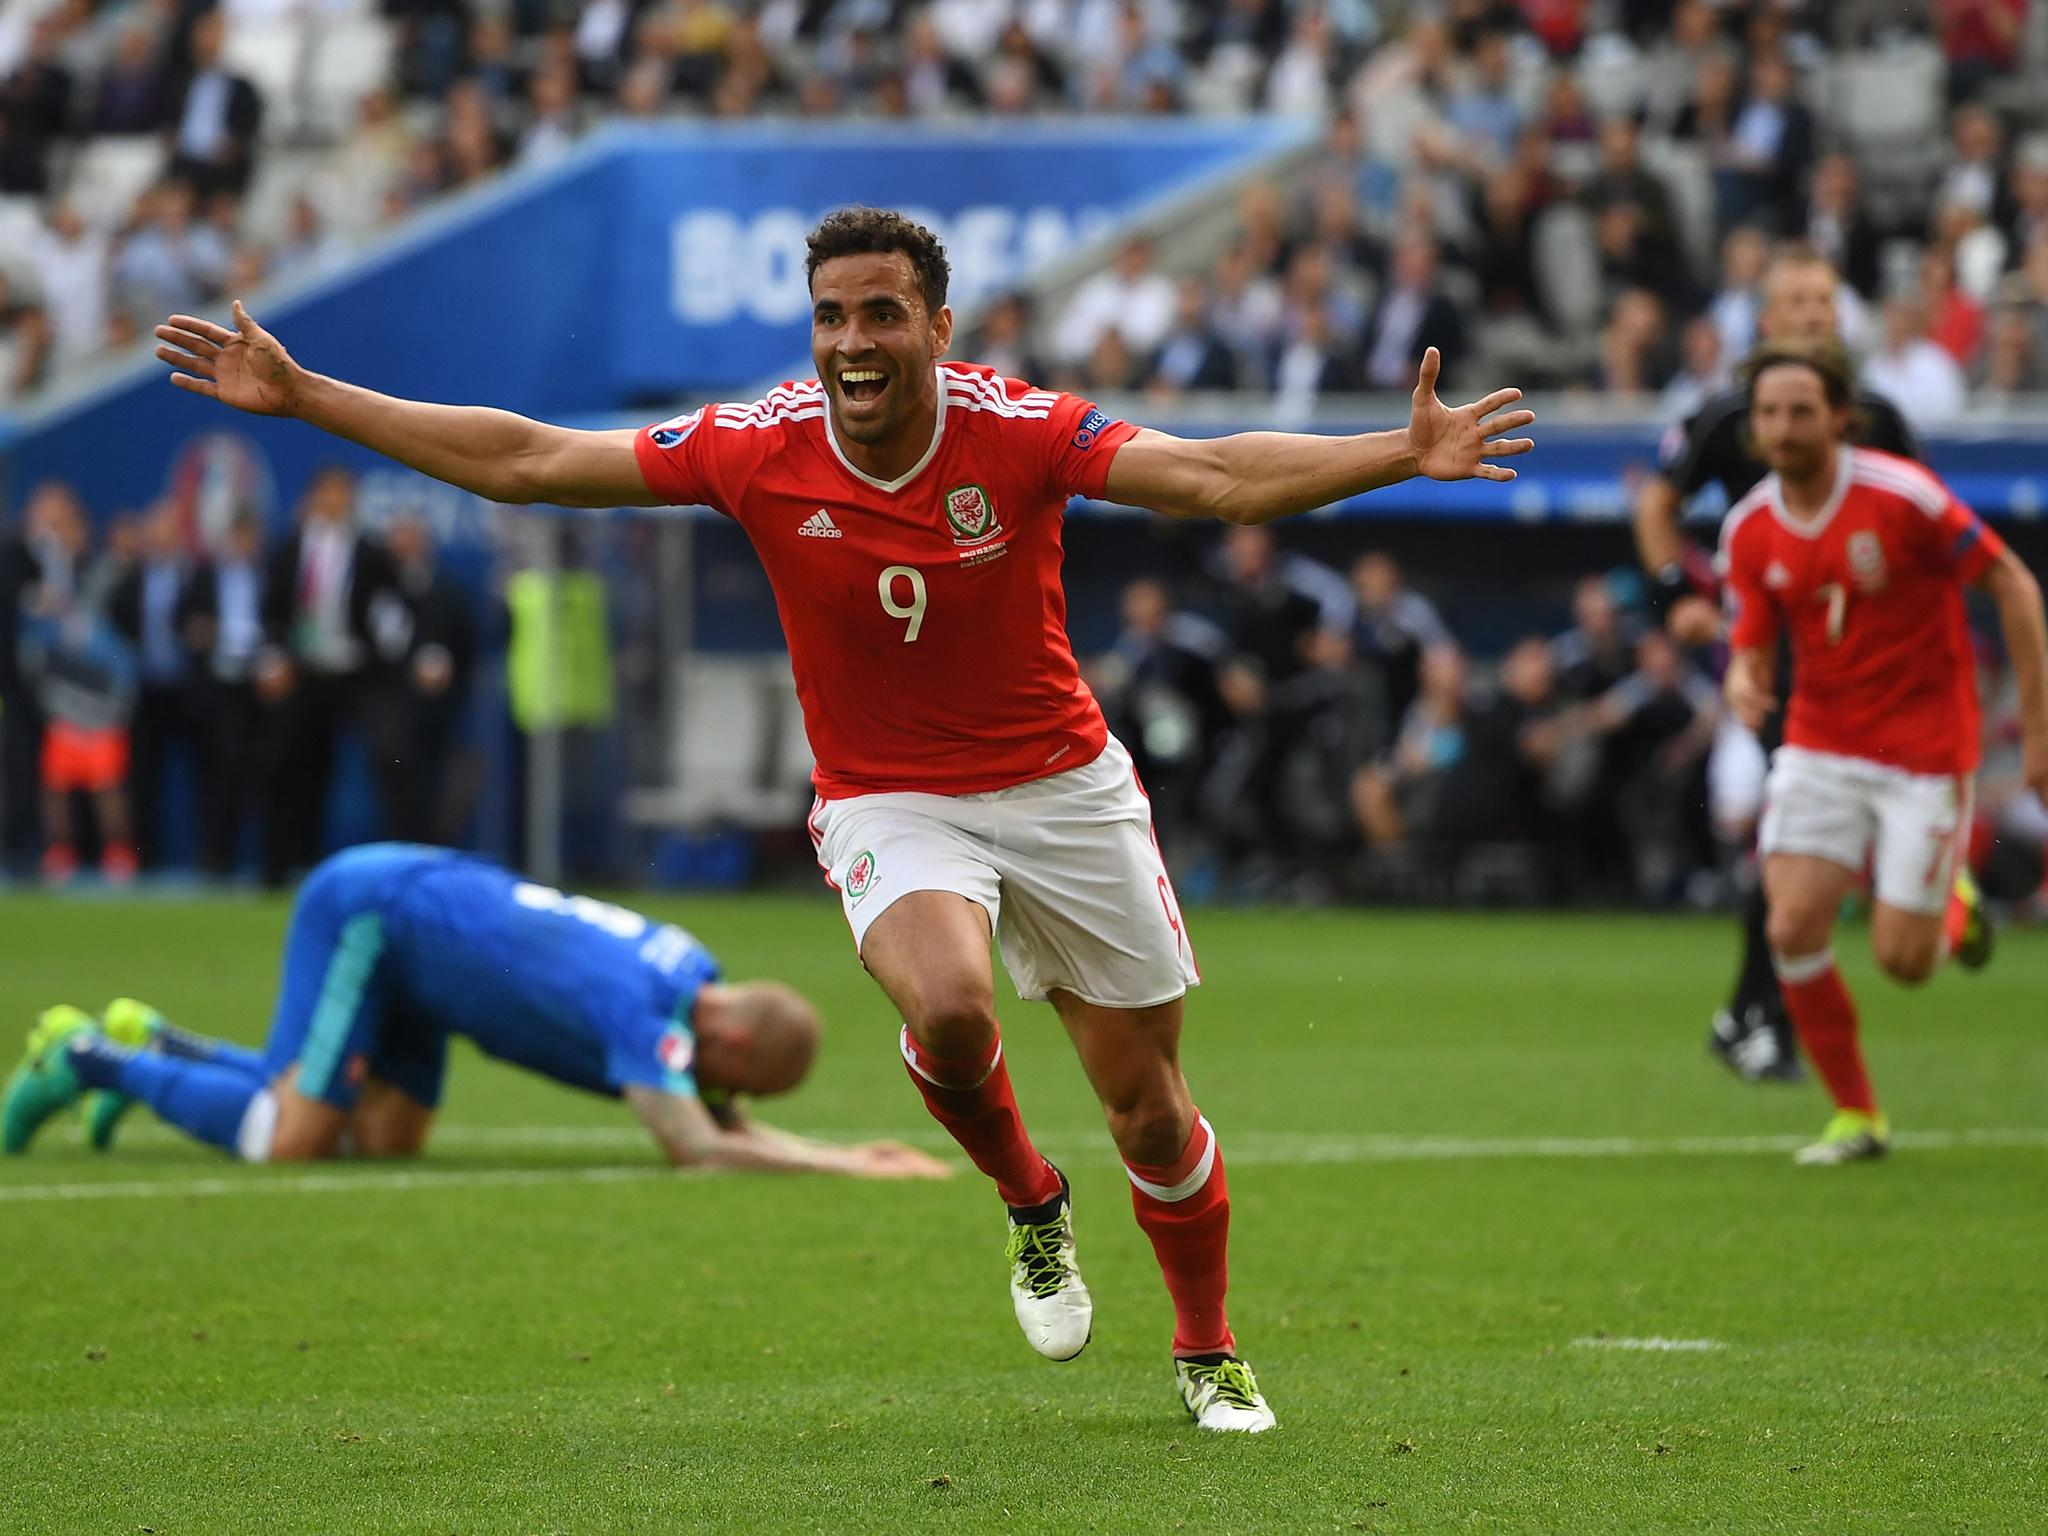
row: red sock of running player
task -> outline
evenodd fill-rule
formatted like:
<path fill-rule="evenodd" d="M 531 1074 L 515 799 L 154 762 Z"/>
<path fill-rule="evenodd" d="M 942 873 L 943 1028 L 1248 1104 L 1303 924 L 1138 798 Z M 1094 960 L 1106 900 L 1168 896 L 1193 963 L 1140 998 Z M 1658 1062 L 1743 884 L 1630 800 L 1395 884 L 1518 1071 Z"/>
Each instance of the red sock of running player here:
<path fill-rule="evenodd" d="M 1800 1041 L 1839 1109 L 1874 1114 L 1878 1111 L 1860 1048 L 1857 1011 L 1836 966 L 1831 948 L 1812 956 L 1775 958 L 1784 1000 Z"/>
<path fill-rule="evenodd" d="M 1186 1146 L 1174 1163 L 1161 1166 L 1126 1164 L 1133 1187 L 1133 1207 L 1139 1225 L 1151 1242 L 1177 1316 L 1172 1349 L 1176 1356 L 1236 1352 L 1225 1309 L 1228 1275 L 1229 1200 L 1224 1166 L 1213 1130 L 1199 1114 Z"/>
<path fill-rule="evenodd" d="M 1022 1208 L 1043 1204 L 1060 1194 L 1060 1176 L 1034 1147 L 1023 1124 L 997 1036 L 984 1056 L 967 1060 L 939 1058 L 919 1047 L 905 1027 L 901 1035 L 901 1049 L 908 1071 L 932 1116 L 947 1130 L 979 1169 L 994 1180 L 1006 1205 Z"/>

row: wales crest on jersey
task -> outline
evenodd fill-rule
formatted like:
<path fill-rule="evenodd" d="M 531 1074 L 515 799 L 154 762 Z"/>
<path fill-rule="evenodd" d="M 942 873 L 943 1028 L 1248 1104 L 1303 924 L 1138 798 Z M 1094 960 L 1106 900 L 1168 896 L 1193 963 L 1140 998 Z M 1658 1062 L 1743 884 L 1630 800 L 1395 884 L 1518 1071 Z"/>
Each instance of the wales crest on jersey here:
<path fill-rule="evenodd" d="M 992 501 L 984 488 L 975 483 L 950 488 L 945 494 L 944 504 L 945 513 L 957 544 L 964 546 L 980 545 L 1002 532 Z"/>

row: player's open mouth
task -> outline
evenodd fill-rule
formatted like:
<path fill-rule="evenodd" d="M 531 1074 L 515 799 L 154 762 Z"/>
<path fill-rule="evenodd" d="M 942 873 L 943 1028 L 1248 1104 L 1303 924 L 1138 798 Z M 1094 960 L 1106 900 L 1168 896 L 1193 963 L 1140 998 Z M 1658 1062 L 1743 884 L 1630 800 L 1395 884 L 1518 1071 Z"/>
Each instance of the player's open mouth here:
<path fill-rule="evenodd" d="M 838 383 L 843 398 L 850 403 L 864 404 L 877 400 L 887 387 L 887 376 L 881 369 L 843 369 L 838 376 Z"/>

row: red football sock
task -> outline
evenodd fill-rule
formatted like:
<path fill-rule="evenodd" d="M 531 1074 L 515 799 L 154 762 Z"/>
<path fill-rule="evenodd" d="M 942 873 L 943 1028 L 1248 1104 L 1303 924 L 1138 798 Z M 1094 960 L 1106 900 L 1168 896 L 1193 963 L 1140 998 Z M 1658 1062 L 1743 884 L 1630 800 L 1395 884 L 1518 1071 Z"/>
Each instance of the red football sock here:
<path fill-rule="evenodd" d="M 1801 1043 L 1839 1109 L 1878 1113 L 1858 1040 L 1858 1021 L 1854 1004 L 1840 976 L 1831 949 L 1808 957 L 1774 957 L 1782 994 Z"/>
<path fill-rule="evenodd" d="M 986 1055 L 972 1060 L 939 1059 L 920 1048 L 905 1028 L 901 1035 L 901 1049 L 907 1068 L 931 1115 L 949 1132 L 978 1168 L 994 1180 L 1007 1206 L 1030 1207 L 1050 1200 L 1060 1193 L 1060 1176 L 1034 1147 L 1024 1126 L 997 1036 Z"/>
<path fill-rule="evenodd" d="M 1180 1356 L 1236 1352 L 1225 1314 L 1229 1204 L 1224 1166 L 1213 1130 L 1199 1114 L 1186 1146 L 1174 1163 L 1163 1166 L 1126 1164 L 1133 1186 L 1133 1207 L 1139 1225 L 1150 1240 L 1176 1311 L 1173 1354 Z"/>

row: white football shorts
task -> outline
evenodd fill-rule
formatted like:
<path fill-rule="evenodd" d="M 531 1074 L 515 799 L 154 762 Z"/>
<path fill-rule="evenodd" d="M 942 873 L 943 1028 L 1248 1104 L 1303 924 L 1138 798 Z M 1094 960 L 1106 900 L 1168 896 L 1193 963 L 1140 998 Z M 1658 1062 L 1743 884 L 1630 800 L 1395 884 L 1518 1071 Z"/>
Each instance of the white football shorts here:
<path fill-rule="evenodd" d="M 1876 899 L 1895 908 L 1935 916 L 1947 908 L 1957 855 L 1970 831 L 1973 785 L 1969 777 L 1914 773 L 1874 761 L 1787 746 L 1773 753 L 1758 844 L 1763 853 L 1811 854 L 1860 873 L 1870 865 Z"/>
<path fill-rule="evenodd" d="M 1768 757 L 1757 736 L 1729 715 L 1724 715 L 1718 724 L 1708 759 L 1708 788 L 1710 813 L 1717 833 L 1727 842 L 1746 842 L 1754 833 L 1763 801 Z"/>
<path fill-rule="evenodd" d="M 983 906 L 1020 998 L 1040 1001 L 1059 988 L 1101 1007 L 1139 1008 L 1172 1001 L 1200 980 L 1191 942 L 1153 833 L 1150 809 L 1127 750 L 1112 736 L 1096 759 L 1081 767 L 1008 789 L 953 796 L 912 792 L 877 793 L 816 802 L 809 823 L 820 866 L 839 895 L 858 950 L 871 924 L 901 896 L 923 890 L 951 891 Z"/>

